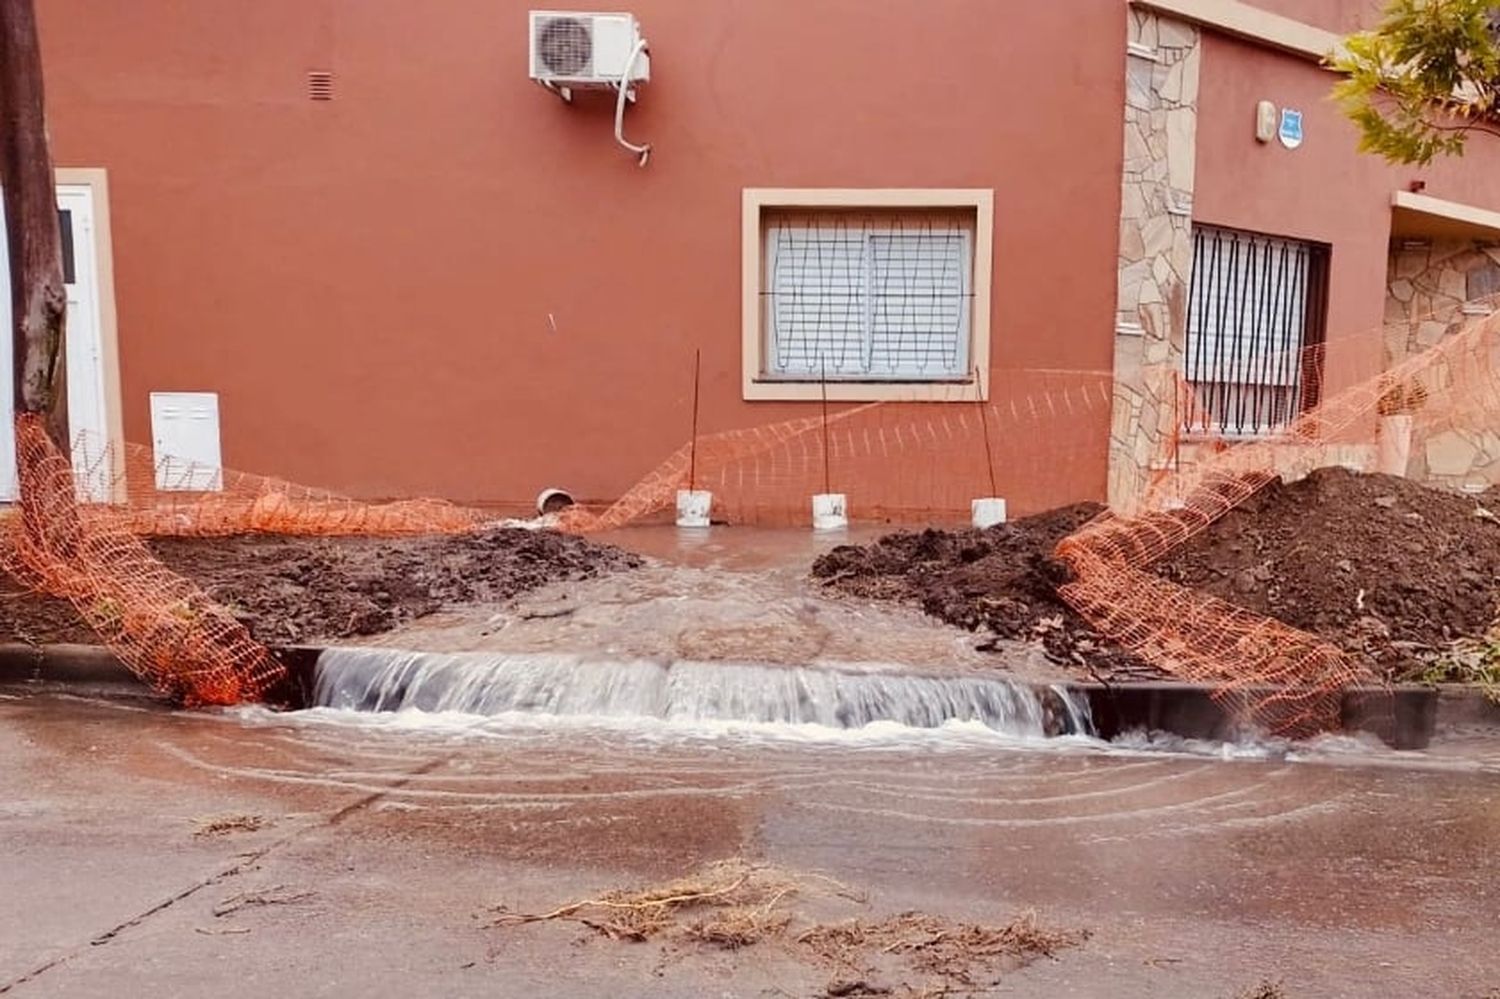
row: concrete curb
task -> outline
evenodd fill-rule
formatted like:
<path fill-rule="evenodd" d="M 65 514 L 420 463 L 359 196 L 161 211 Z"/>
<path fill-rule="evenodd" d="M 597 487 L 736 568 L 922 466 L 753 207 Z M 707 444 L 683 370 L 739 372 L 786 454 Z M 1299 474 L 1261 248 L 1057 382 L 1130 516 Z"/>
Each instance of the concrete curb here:
<path fill-rule="evenodd" d="M 1500 703 L 1489 698 L 1482 687 L 1474 685 L 1452 685 L 1438 688 L 1437 722 L 1438 728 L 1449 728 L 1462 725 L 1469 726 L 1475 725 L 1500 727 Z"/>
<path fill-rule="evenodd" d="M 0 643 L 0 684 L 17 683 L 48 683 L 123 686 L 138 692 L 145 691 L 145 686 L 124 663 L 106 648 L 99 646 L 68 644 L 58 644 L 37 646 L 18 643 Z M 273 654 L 289 667 L 287 681 L 266 693 L 266 703 L 285 707 L 306 705 L 311 699 L 315 664 L 321 649 L 313 647 L 272 648 Z"/>
<path fill-rule="evenodd" d="M 1214 689 L 1205 685 L 1155 681 L 1112 685 L 1094 684 L 1068 684 L 1067 689 L 1088 698 L 1097 733 L 1108 740 L 1128 730 L 1145 729 L 1167 732 L 1187 738 L 1223 741 L 1233 740 L 1241 727 L 1231 708 L 1214 698 Z M 1421 749 L 1429 745 L 1440 724 L 1453 724 L 1460 712 L 1472 713 L 1477 721 L 1485 710 L 1472 702 L 1493 706 L 1478 689 L 1443 690 L 1420 685 L 1394 685 L 1388 688 L 1351 688 L 1342 693 L 1340 715 L 1343 731 L 1374 734 L 1395 749 Z M 1243 687 L 1238 690 L 1248 697 L 1276 692 L 1271 687 Z M 1449 705 L 1445 722 L 1439 703 L 1445 700 Z M 1493 723 L 1500 726 L 1500 709 L 1493 713 Z"/>
<path fill-rule="evenodd" d="M 105 648 L 96 646 L 64 644 L 38 646 L 16 643 L 0 645 L 0 683 L 27 682 L 91 683 L 126 684 L 138 686 L 139 682 L 123 663 Z"/>
<path fill-rule="evenodd" d="M 1500 735 L 1500 705 L 1487 699 L 1477 686 L 1444 686 L 1399 685 L 1388 688 L 1354 688 L 1344 692 L 1340 711 L 1344 731 L 1372 733 L 1397 749 L 1425 749 L 1436 732 L 1457 727 L 1494 727 Z M 1240 729 L 1232 712 L 1213 698 L 1213 687 L 1177 682 L 1139 682 L 1122 684 L 1068 683 L 1062 688 L 1088 699 L 1097 733 L 1106 740 L 1135 729 L 1157 730 L 1192 739 L 1233 740 Z M 30 645 L 0 643 L 0 684 L 26 682 L 124 685 L 139 690 L 141 685 L 127 667 L 105 648 L 85 645 Z M 266 694 L 267 703 L 290 709 L 310 704 L 319 647 L 299 646 L 273 649 L 273 653 L 288 666 L 288 680 Z M 1272 688 L 1243 688 L 1246 694 L 1270 693 Z"/>

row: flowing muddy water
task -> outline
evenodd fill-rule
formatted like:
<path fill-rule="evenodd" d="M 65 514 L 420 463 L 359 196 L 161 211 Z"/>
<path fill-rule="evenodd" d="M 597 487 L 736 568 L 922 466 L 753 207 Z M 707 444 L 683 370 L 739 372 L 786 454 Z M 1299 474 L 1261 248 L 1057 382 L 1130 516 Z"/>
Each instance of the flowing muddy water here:
<path fill-rule="evenodd" d="M 1019 682 L 997 674 L 912 672 L 903 664 L 826 662 L 806 666 L 638 659 L 557 653 L 440 653 L 382 648 L 336 647 L 322 651 L 311 679 L 309 700 L 303 709 L 283 713 L 252 706 L 229 712 L 248 724 L 330 737 L 344 730 L 350 739 L 405 737 L 421 752 L 435 740 L 555 745 L 610 743 L 626 753 L 675 747 L 683 752 L 794 753 L 800 745 L 824 751 L 927 755 L 1033 752 L 1050 755 L 1159 756 L 1500 772 L 1500 730 L 1488 725 L 1451 725 L 1424 751 L 1395 750 L 1370 733 L 1334 733 L 1296 742 L 1245 729 L 1235 741 L 1192 739 L 1164 732 L 1130 729 L 1107 739 L 1097 736 L 1087 694 L 1063 685 Z"/>
<path fill-rule="evenodd" d="M 814 557 L 836 545 L 875 537 L 880 531 L 871 527 L 816 534 L 810 531 L 716 528 L 709 532 L 642 526 L 600 537 L 651 558 L 645 567 L 589 580 L 551 585 L 502 606 L 450 608 L 360 644 L 441 652 L 594 654 L 604 658 L 795 665 L 889 663 L 914 674 L 1003 673 L 1019 682 L 1048 683 L 1069 679 L 1073 674 L 1047 660 L 1039 645 L 1007 642 L 999 655 L 974 648 L 985 637 L 940 623 L 915 607 L 841 596 L 808 577 Z"/>
<path fill-rule="evenodd" d="M 974 723 L 1002 734 L 1028 738 L 1093 733 L 1087 700 L 1060 687 L 1039 688 L 995 676 L 906 675 L 876 664 L 826 664 L 817 668 L 755 664 L 619 660 L 564 654 L 481 653 L 449 654 L 381 649 L 336 648 L 323 651 L 316 666 L 313 705 L 357 712 L 415 711 L 494 718 L 521 715 L 566 716 L 616 722 L 700 726 L 708 725 L 813 726 L 836 731 L 881 724 L 917 729 L 936 729 L 950 723 Z"/>

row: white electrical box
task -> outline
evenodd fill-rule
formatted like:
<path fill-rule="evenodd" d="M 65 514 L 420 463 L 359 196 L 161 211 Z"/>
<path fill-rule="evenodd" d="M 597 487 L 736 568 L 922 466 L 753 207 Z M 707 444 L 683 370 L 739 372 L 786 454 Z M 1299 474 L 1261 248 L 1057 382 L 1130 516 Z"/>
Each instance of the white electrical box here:
<path fill-rule="evenodd" d="M 639 26 L 634 16 L 628 13 L 532 11 L 530 15 L 530 75 L 532 79 L 558 87 L 575 88 L 616 87 L 649 80 L 649 55 L 644 49 Z"/>
<path fill-rule="evenodd" d="M 161 491 L 221 491 L 223 486 L 218 397 L 216 392 L 152 392 L 150 397 L 156 488 Z"/>

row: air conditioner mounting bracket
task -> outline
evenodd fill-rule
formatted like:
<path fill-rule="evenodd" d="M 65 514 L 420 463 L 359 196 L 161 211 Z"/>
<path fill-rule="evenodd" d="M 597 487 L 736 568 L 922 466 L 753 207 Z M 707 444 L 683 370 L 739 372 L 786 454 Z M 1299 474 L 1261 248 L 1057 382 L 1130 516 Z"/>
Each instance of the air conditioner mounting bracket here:
<path fill-rule="evenodd" d="M 564 103 L 569 104 L 573 103 L 573 98 L 572 89 L 567 86 L 559 86 L 547 80 L 537 80 L 543 87 L 557 95 Z"/>

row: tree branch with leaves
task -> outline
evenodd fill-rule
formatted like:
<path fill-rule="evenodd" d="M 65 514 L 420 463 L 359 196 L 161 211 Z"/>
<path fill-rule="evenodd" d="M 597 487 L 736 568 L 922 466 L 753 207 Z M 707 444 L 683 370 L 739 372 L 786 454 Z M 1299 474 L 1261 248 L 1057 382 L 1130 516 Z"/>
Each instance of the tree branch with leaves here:
<path fill-rule="evenodd" d="M 1346 76 L 1334 89 L 1334 97 L 1361 132 L 1360 150 L 1375 153 L 1394 163 L 1426 165 L 1439 156 L 1461 156 L 1469 138 L 1477 133 L 1500 137 L 1500 9 L 1495 0 L 1391 0 L 1377 28 L 1352 35 L 1328 64 Z"/>

